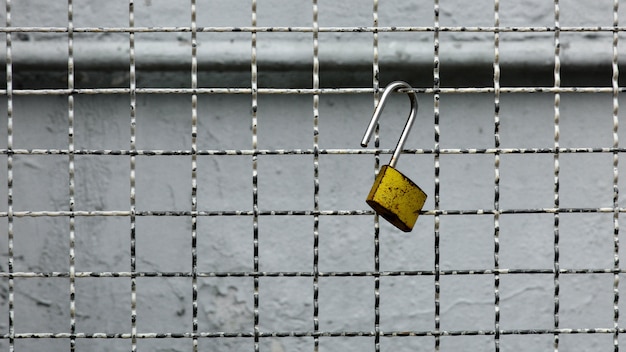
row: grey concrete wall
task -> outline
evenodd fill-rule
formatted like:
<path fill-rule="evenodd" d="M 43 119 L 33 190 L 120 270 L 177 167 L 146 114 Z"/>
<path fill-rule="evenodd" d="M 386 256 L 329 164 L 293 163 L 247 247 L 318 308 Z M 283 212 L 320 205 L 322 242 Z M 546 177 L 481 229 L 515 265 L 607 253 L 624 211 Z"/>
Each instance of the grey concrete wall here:
<path fill-rule="evenodd" d="M 380 271 L 423 271 L 425 275 L 380 276 L 380 332 L 434 331 L 436 298 L 440 302 L 441 331 L 493 331 L 495 323 L 494 274 L 451 274 L 473 270 L 484 272 L 494 268 L 494 215 L 481 214 L 433 216 L 425 213 L 408 235 L 380 221 Z M 555 327 L 554 215 L 549 213 L 505 214 L 499 216 L 499 268 L 534 272 L 499 275 L 500 330 L 549 330 Z M 313 215 L 263 215 L 258 218 L 258 259 L 261 272 L 303 272 L 303 276 L 264 276 L 259 279 L 259 328 L 261 332 L 314 331 L 314 231 Z M 614 274 L 585 273 L 585 269 L 612 269 L 614 265 L 613 213 L 589 212 L 559 214 L 559 268 L 580 273 L 559 275 L 559 327 L 566 329 L 614 328 Z M 202 273 L 237 273 L 254 271 L 253 218 L 249 215 L 197 217 L 197 270 Z M 370 215 L 321 215 L 319 219 L 318 268 L 320 272 L 372 272 L 375 267 L 374 217 Z M 258 206 L 260 211 L 314 211 L 315 178 L 312 154 L 258 155 Z M 249 155 L 201 155 L 197 157 L 198 210 L 214 212 L 253 211 L 253 157 Z M 136 271 L 144 273 L 192 272 L 191 219 L 185 216 L 139 216 L 136 220 Z M 254 329 L 254 277 L 198 277 L 198 332 L 253 333 Z M 14 217 L 13 272 L 69 273 L 70 221 L 67 217 Z M 60 211 L 69 209 L 68 155 L 13 155 L 13 211 Z M 138 333 L 188 333 L 192 331 L 192 280 L 188 277 L 138 277 L 135 284 Z M 77 216 L 75 226 L 75 271 L 82 273 L 130 272 L 131 265 L 129 216 Z M 70 328 L 69 278 L 68 277 L 14 278 L 14 333 L 68 333 Z M 375 328 L 375 277 L 363 276 L 319 277 L 319 331 L 372 332 Z M 312 94 L 261 94 L 258 98 L 258 148 L 262 150 L 313 150 L 314 143 Z M 77 94 L 74 99 L 76 150 L 128 150 L 130 146 L 130 97 L 126 94 Z M 82 333 L 131 333 L 131 279 L 127 277 L 82 277 L 76 279 L 76 331 Z M 130 210 L 130 155 L 76 155 L 75 160 L 75 209 L 83 211 Z M 191 146 L 191 96 L 184 94 L 137 94 L 136 148 L 140 150 L 189 150 Z M 140 156 L 136 157 L 136 206 L 138 211 L 191 211 L 191 156 Z M 440 154 L 440 210 L 494 209 L 494 154 Z M 500 154 L 500 208 L 509 210 L 554 208 L 554 155 L 550 153 L 520 154 Z M 68 96 L 13 95 L 13 149 L 63 150 L 68 148 Z M 494 95 L 490 93 L 440 95 L 439 146 L 444 149 L 494 148 Z M 202 94 L 198 96 L 198 150 L 250 150 L 252 146 L 250 94 Z M 501 148 L 554 148 L 554 93 L 512 93 L 501 95 L 499 136 Z M 563 153 L 559 155 L 560 206 L 564 208 L 613 208 L 613 153 Z M 375 155 L 322 153 L 319 157 L 319 208 L 324 211 L 368 210 L 364 200 L 374 178 Z M 609 148 L 613 146 L 613 95 L 604 93 L 569 93 L 560 95 L 560 148 Z M 312 33 L 258 33 L 259 87 L 312 87 Z M 14 35 L 15 88 L 67 88 L 67 33 L 19 33 Z M 372 33 L 320 33 L 320 76 L 322 88 L 372 87 Z M 128 87 L 128 34 L 75 33 L 77 88 Z M 138 33 L 137 40 L 138 87 L 189 87 L 190 33 Z M 493 33 L 441 33 L 442 87 L 493 86 Z M 199 33 L 200 87 L 250 87 L 250 33 Z M 553 85 L 554 33 L 502 33 L 501 54 L 503 86 Z M 375 103 L 372 93 L 320 95 L 318 147 L 324 150 L 357 149 Z M 401 78 L 420 88 L 432 87 L 433 33 L 380 33 L 381 85 Z M 562 33 L 562 84 L 611 87 L 612 33 Z M 77 27 L 127 27 L 127 1 L 75 1 L 73 24 Z M 67 27 L 67 7 L 62 1 L 12 1 L 12 25 Z M 188 1 L 135 1 L 136 26 L 190 26 Z M 258 26 L 312 26 L 311 1 L 259 1 Z M 319 1 L 319 26 L 372 26 L 372 1 Z M 433 26 L 433 4 L 425 1 L 398 1 L 379 3 L 379 26 Z M 198 1 L 198 26 L 250 26 L 250 1 Z M 441 1 L 441 26 L 493 26 L 493 1 Z M 500 19 L 503 26 L 554 26 L 554 3 L 542 1 L 500 3 Z M 612 26 L 612 1 L 566 2 L 561 3 L 561 26 Z M 397 166 L 429 194 L 424 210 L 434 210 L 435 156 L 431 153 L 403 154 Z M 412 150 L 435 149 L 434 95 L 420 93 L 418 118 L 405 148 Z M 405 97 L 392 97 L 381 121 L 381 149 L 393 149 L 408 109 Z M 553 351 L 554 334 L 500 335 L 501 351 Z M 612 350 L 613 334 L 560 334 L 560 350 Z M 442 336 L 440 350 L 495 350 L 494 335 Z M 434 336 L 381 337 L 381 351 L 434 351 Z M 374 351 L 374 337 L 320 337 L 320 351 Z M 274 352 L 313 350 L 313 337 L 263 337 L 259 349 Z M 249 337 L 199 338 L 200 351 L 254 350 L 254 339 Z M 191 351 L 193 340 L 186 338 L 138 339 L 138 350 Z M 129 351 L 130 339 L 76 339 L 77 351 Z M 30 339 L 16 339 L 15 350 L 69 350 L 68 338 Z M 5 275 L 0 292 L 0 334 L 8 335 L 9 285 Z M 435 227 L 439 233 L 440 295 L 435 295 Z M 0 268 L 8 273 L 7 235 L 0 237 L 4 260 Z M 6 199 L 7 169 L 0 174 L 1 195 Z M 6 116 L 7 98 L 2 96 L 2 116 Z M 0 348 L 9 348 L 9 339 L 0 339 Z M 5 216 L 0 223 L 6 235 L 8 221 Z M 0 140 L 7 141 L 6 129 L 0 130 Z"/>

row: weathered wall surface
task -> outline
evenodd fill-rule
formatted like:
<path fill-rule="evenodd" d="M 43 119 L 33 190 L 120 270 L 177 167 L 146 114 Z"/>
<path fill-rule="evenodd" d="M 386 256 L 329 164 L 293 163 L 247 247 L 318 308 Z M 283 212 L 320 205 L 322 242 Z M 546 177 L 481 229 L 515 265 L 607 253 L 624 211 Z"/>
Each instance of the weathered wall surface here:
<path fill-rule="evenodd" d="M 499 284 L 501 330 L 553 329 L 554 325 L 554 214 L 503 214 L 499 218 L 499 267 L 541 271 L 545 274 L 502 274 Z M 312 215 L 263 215 L 258 219 L 258 257 L 260 272 L 314 272 L 314 219 Z M 308 212 L 314 210 L 313 154 L 258 155 L 258 205 L 261 212 L 292 210 Z M 249 272 L 254 270 L 252 215 L 198 217 L 197 270 L 204 273 Z M 140 272 L 192 272 L 191 218 L 183 216 L 138 216 L 136 222 L 136 270 Z M 17 155 L 13 156 L 13 211 L 69 210 L 68 155 Z M 252 155 L 200 155 L 197 159 L 198 209 L 202 211 L 253 211 Z M 262 150 L 312 150 L 314 146 L 312 94 L 261 94 L 258 98 L 258 148 Z M 254 278 L 249 277 L 202 277 L 198 279 L 198 329 L 202 332 L 252 332 L 254 328 Z M 78 94 L 74 102 L 76 150 L 129 150 L 131 135 L 128 94 Z M 374 221 L 372 215 L 319 217 L 319 272 L 374 271 Z M 65 277 L 14 278 L 15 333 L 67 333 L 70 328 L 69 278 Z M 191 96 L 183 94 L 137 94 L 136 148 L 140 150 L 191 150 Z M 20 217 L 14 219 L 14 272 L 69 273 L 69 220 L 65 217 Z M 76 155 L 75 160 L 75 209 L 89 211 L 130 210 L 130 157 L 126 155 Z M 559 263 L 561 269 L 612 269 L 614 264 L 613 213 L 591 212 L 559 215 Z M 319 278 L 319 331 L 374 331 L 375 278 L 371 276 L 341 276 Z M 191 156 L 136 156 L 136 205 L 138 211 L 191 211 Z M 439 266 L 444 272 L 494 269 L 494 215 L 439 216 Z M 192 282 L 190 277 L 139 277 L 136 290 L 138 332 L 192 332 Z M 380 277 L 380 331 L 432 331 L 435 323 L 435 275 Z M 494 209 L 494 154 L 440 154 L 440 210 Z M 126 216 L 76 217 L 76 272 L 130 272 L 130 219 Z M 76 278 L 76 328 L 78 332 L 130 333 L 131 285 L 129 277 Z M 441 275 L 440 313 L 441 331 L 494 330 L 494 275 Z M 442 149 L 494 148 L 494 97 L 493 93 L 440 95 L 439 144 Z M 259 327 L 262 332 L 313 331 L 313 278 L 306 275 L 259 278 Z M 252 150 L 250 94 L 203 94 L 198 97 L 198 150 Z M 554 154 L 501 154 L 499 200 L 501 209 L 541 209 L 554 207 Z M 501 94 L 499 135 L 501 148 L 554 148 L 554 93 L 517 94 Z M 563 153 L 559 156 L 560 206 L 564 208 L 613 208 L 613 153 Z M 15 95 L 13 99 L 13 145 L 14 149 L 68 149 L 68 97 Z M 312 33 L 258 33 L 259 87 L 312 87 Z M 561 274 L 560 279 L 560 328 L 613 328 L 614 275 L 610 274 Z M 67 87 L 67 33 L 19 33 L 14 35 L 15 89 Z M 613 94 L 571 93 L 560 95 L 560 148 L 608 148 L 613 146 Z M 319 157 L 319 209 L 324 210 L 366 210 L 364 199 L 374 176 L 375 155 L 322 153 Z M 137 33 L 137 85 L 141 87 L 190 87 L 190 33 Z M 330 33 L 319 33 L 321 87 L 372 87 L 373 33 Z M 77 88 L 128 87 L 128 33 L 75 33 Z M 493 32 L 441 32 L 442 87 L 493 85 Z M 199 33 L 199 87 L 250 87 L 250 33 Z M 502 86 L 553 85 L 554 33 L 501 33 Z M 381 85 L 400 78 L 420 88 L 432 88 L 433 32 L 395 33 L 379 33 Z M 375 102 L 372 94 L 322 94 L 319 99 L 319 146 L 321 150 L 357 149 Z M 611 85 L 612 33 L 561 33 L 563 85 Z M 383 221 L 380 225 L 380 271 L 435 271 L 435 216 L 423 214 L 412 233 L 402 234 Z M 74 27 L 128 27 L 128 1 L 74 1 Z M 188 1 L 135 0 L 135 23 L 138 27 L 191 25 Z M 67 27 L 67 4 L 61 1 L 13 1 L 12 26 Z M 311 1 L 258 0 L 258 26 L 312 26 Z M 198 26 L 250 26 L 250 1 L 197 0 Z M 433 4 L 427 1 L 380 1 L 379 26 L 433 26 Z M 372 1 L 319 1 L 319 26 L 372 26 Z M 493 1 L 440 1 L 441 26 L 494 26 Z M 501 26 L 554 26 L 554 4 L 548 1 L 508 1 L 500 4 Z M 561 2 L 561 26 L 613 26 L 612 1 Z M 433 153 L 402 155 L 398 167 L 430 194 L 424 209 L 434 210 L 435 158 Z M 420 93 L 418 118 L 405 148 L 435 149 L 434 95 Z M 380 124 L 381 149 L 393 148 L 408 112 L 405 97 L 393 97 Z M 610 350 L 613 334 L 561 334 L 561 350 Z M 554 335 L 502 335 L 500 346 L 504 351 L 552 350 Z M 441 350 L 494 350 L 494 336 L 442 336 Z M 374 337 L 321 337 L 320 351 L 374 350 Z M 381 350 L 434 350 L 434 336 L 381 338 Z M 261 338 L 261 350 L 274 352 L 311 350 L 312 337 Z M 253 350 L 253 338 L 200 339 L 200 350 Z M 191 339 L 139 339 L 139 350 L 190 351 Z M 77 350 L 102 351 L 130 349 L 129 339 L 77 339 Z M 69 350 L 68 339 L 17 339 L 15 350 Z M 8 316 L 8 282 L 4 279 L 0 296 L 2 316 Z M 4 259 L 0 268 L 7 273 L 7 235 L 0 237 Z M 8 334 L 7 318 L 0 320 L 0 334 Z M 0 185 L 7 185 L 7 171 L 0 173 Z M 2 96 L 2 116 L 6 116 L 6 97 Z M 1 130 L 0 140 L 7 141 L 6 129 Z M 6 234 L 7 217 L 0 222 Z"/>

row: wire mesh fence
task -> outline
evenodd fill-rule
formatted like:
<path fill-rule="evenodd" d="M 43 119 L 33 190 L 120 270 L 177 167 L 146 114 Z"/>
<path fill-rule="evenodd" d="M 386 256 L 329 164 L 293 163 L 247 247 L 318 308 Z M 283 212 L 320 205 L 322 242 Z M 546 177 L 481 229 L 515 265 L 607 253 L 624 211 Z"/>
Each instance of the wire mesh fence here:
<path fill-rule="evenodd" d="M 620 84 L 621 36 L 619 0 L 589 5 L 547 1 L 524 5 L 485 1 L 350 1 L 114 1 L 5 2 L 3 32 L 6 88 L 1 89 L 7 116 L 2 153 L 5 205 L 0 207 L 3 228 L 0 301 L 5 320 L 0 325 L 0 346 L 12 350 L 252 350 L 256 351 L 425 350 L 619 350 L 624 330 L 620 314 L 620 215 L 624 210 L 620 196 Z M 382 121 L 373 146 L 358 149 L 358 141 L 385 84 L 397 79 L 409 80 L 419 98 L 418 121 L 398 166 L 426 190 L 429 197 L 413 233 L 403 235 L 367 209 L 364 200 L 376 172 L 387 162 L 403 122 Z M 386 114 L 406 116 L 403 104 L 391 102 Z"/>

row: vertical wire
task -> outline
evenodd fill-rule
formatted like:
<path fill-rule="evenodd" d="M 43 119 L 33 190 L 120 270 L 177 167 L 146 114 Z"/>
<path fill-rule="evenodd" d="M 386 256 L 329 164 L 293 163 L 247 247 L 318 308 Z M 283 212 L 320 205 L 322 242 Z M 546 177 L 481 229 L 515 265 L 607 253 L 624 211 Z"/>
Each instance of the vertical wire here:
<path fill-rule="evenodd" d="M 380 352 L 380 276 L 377 274 L 380 272 L 380 234 L 379 217 L 376 213 L 374 217 L 374 272 L 377 273 L 374 277 L 374 307 L 375 319 L 374 323 L 375 331 L 375 351 Z M 375 29 L 373 33 L 373 64 L 372 68 L 373 72 L 374 106 L 378 105 L 379 95 L 378 91 L 379 87 L 379 41 L 378 33 Z M 379 0 L 373 0 L 373 27 L 377 28 L 379 24 L 378 13 Z M 379 125 L 377 125 L 375 132 L 375 146 L 377 150 L 379 146 Z M 378 151 L 375 155 L 375 170 L 377 174 L 379 169 L 380 159 Z"/>
<path fill-rule="evenodd" d="M 315 333 L 319 332 L 319 303 L 318 299 L 319 295 L 319 214 L 318 216 L 319 206 L 319 137 L 319 93 L 313 94 L 314 136 L 314 158 L 313 162 L 314 170 L 314 207 L 315 213 L 314 217 L 313 240 L 313 314 L 313 327 Z M 318 90 L 320 86 L 319 67 L 319 43 L 318 0 L 312 0 L 313 40 L 313 89 Z M 319 337 L 315 334 L 314 338 L 314 351 L 319 351 Z"/>
<path fill-rule="evenodd" d="M 500 203 L 500 155 L 497 151 L 494 155 L 494 270 L 494 316 L 495 320 L 494 325 L 494 335 L 495 351 L 498 352 L 500 348 L 500 275 L 498 271 L 499 267 L 500 223 Z M 500 70 L 499 51 L 500 33 L 498 29 L 500 25 L 499 10 L 499 0 L 494 0 L 494 60 L 493 64 L 494 78 L 494 144 L 496 151 L 500 148 Z"/>
<path fill-rule="evenodd" d="M 9 314 L 8 318 L 9 322 L 8 330 L 9 336 L 9 352 L 13 352 L 15 340 L 14 309 L 14 279 L 13 275 L 14 269 L 14 225 L 13 202 L 13 87 L 12 44 L 12 32 L 6 32 L 6 73 L 7 95 L 7 195 L 7 226 L 8 248 L 8 302 Z M 11 0 L 6 0 L 6 26 L 11 27 Z"/>
<path fill-rule="evenodd" d="M 259 351 L 260 328 L 259 327 L 259 278 L 258 274 L 259 270 L 259 239 L 258 222 L 259 218 L 258 195 L 258 173 L 257 166 L 258 162 L 257 123 L 258 98 L 257 53 L 257 32 L 252 30 L 251 37 L 251 80 L 252 118 L 251 122 L 252 126 L 252 147 L 254 151 L 252 158 L 252 178 L 253 208 L 253 257 L 254 266 L 253 271 L 256 273 L 254 277 L 254 290 L 253 294 L 254 302 L 254 348 L 255 352 Z M 252 6 L 251 23 L 252 27 L 257 27 L 257 0 L 252 0 Z"/>
<path fill-rule="evenodd" d="M 191 220 L 191 239 L 192 273 L 192 313 L 193 351 L 198 352 L 198 293 L 197 278 L 198 274 L 197 261 L 197 169 L 197 127 L 198 121 L 197 102 L 198 98 L 195 91 L 198 87 L 197 70 L 197 15 L 196 0 L 191 0 L 191 52 L 192 56 L 191 61 L 191 87 L 194 92 L 191 96 L 191 111 L 192 115 L 191 128 L 191 181 L 192 185 L 191 194 L 191 209 L 192 213 Z"/>
<path fill-rule="evenodd" d="M 74 88 L 74 50 L 73 45 L 74 39 L 73 32 L 74 28 L 73 21 L 73 4 L 72 0 L 68 0 L 68 88 L 70 92 L 68 96 L 68 137 L 69 151 L 68 155 L 69 161 L 69 212 L 75 211 L 75 176 L 74 135 L 74 97 L 72 92 Z M 74 351 L 76 343 L 75 337 L 76 331 L 76 316 L 75 293 L 75 217 L 70 214 L 69 221 L 69 235 L 70 239 L 69 248 L 69 270 L 70 292 L 70 351 Z"/>
<path fill-rule="evenodd" d="M 434 182 L 435 189 L 434 194 L 434 210 L 437 211 L 440 209 L 440 132 L 439 124 L 440 110 L 439 108 L 440 98 L 439 90 L 440 86 L 439 63 L 440 65 L 439 50 L 439 0 L 434 0 L 434 27 L 433 40 L 434 50 L 433 73 L 433 86 L 434 92 L 433 96 L 434 102 L 434 137 L 435 141 L 434 152 L 434 171 L 435 175 Z M 435 253 L 434 260 L 434 272 L 435 303 L 435 350 L 439 352 L 440 346 L 440 256 L 440 216 L 437 212 L 434 217 L 434 249 Z"/>
<path fill-rule="evenodd" d="M 614 331 L 613 342 L 615 351 L 619 351 L 619 284 L 620 282 L 619 249 L 619 152 L 615 151 L 613 154 L 613 224 L 614 228 L 613 232 L 614 252 L 614 282 L 613 289 L 614 293 L 613 306 L 614 315 L 613 318 Z M 619 147 L 619 84 L 618 49 L 619 31 L 617 28 L 619 24 L 618 12 L 619 8 L 619 0 L 614 0 L 613 7 L 613 38 L 612 77 L 613 99 L 613 147 L 616 151 Z"/>
<path fill-rule="evenodd" d="M 131 153 L 130 158 L 130 258 L 131 300 L 131 350 L 134 352 L 137 350 L 137 298 L 136 283 L 137 285 L 136 274 L 136 176 L 136 141 L 136 73 L 135 50 L 135 34 L 132 30 L 129 34 L 129 67 L 130 95 L 130 149 Z M 134 0 L 129 0 L 129 27 L 133 28 L 135 23 L 134 14 Z"/>
<path fill-rule="evenodd" d="M 560 183 L 559 176 L 560 171 L 559 156 L 559 142 L 560 132 L 559 128 L 560 112 L 560 93 L 557 91 L 554 96 L 554 192 L 554 206 L 557 210 L 554 214 L 554 304 L 554 308 L 553 312 L 554 320 L 554 350 L 558 352 L 559 344 L 559 319 L 560 301 L 559 294 L 560 286 L 559 279 L 560 275 L 559 252 L 559 238 L 560 234 L 559 229 L 559 221 L 560 217 L 558 209 L 560 205 L 559 188 Z M 554 19 L 555 23 L 554 42 L 554 88 L 560 88 L 561 81 L 560 74 L 560 15 L 559 0 L 554 0 Z"/>

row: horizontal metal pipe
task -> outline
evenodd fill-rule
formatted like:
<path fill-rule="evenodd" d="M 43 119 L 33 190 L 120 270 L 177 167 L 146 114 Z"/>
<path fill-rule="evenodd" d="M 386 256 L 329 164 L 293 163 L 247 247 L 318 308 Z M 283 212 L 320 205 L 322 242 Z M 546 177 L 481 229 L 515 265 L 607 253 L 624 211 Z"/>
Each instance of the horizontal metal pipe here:
<path fill-rule="evenodd" d="M 319 64 L 320 86 L 338 88 L 370 87 L 374 73 L 383 85 L 396 80 L 404 80 L 417 89 L 433 86 L 434 50 L 431 33 L 379 33 L 377 53 L 378 72 L 373 72 L 375 53 L 371 33 L 321 33 L 319 37 Z M 263 88 L 311 89 L 313 68 L 313 40 L 308 33 L 257 33 L 256 61 L 259 86 Z M 487 33 L 440 33 L 439 48 L 439 81 L 436 85 L 441 88 L 493 87 L 493 76 L 496 51 L 492 36 Z M 552 33 L 501 33 L 497 53 L 501 87 L 553 87 L 554 67 L 554 41 Z M 220 87 L 249 88 L 252 59 L 252 46 L 249 33 L 209 33 L 197 37 L 196 52 L 199 87 Z M 43 89 L 67 87 L 69 58 L 68 41 L 57 34 L 46 40 L 12 34 L 11 56 L 15 89 Z M 76 75 L 75 88 L 116 87 L 128 87 L 128 75 L 130 68 L 130 52 L 129 41 L 124 34 L 113 34 L 109 37 L 96 37 L 91 33 L 87 36 L 76 34 L 73 41 L 73 63 Z M 190 81 L 192 50 L 188 35 L 184 33 L 169 34 L 168 41 L 158 41 L 155 32 L 135 35 L 135 65 L 139 87 L 187 87 Z M 605 33 L 593 33 L 599 37 L 591 38 L 589 33 L 561 34 L 560 70 L 563 87 L 612 87 L 612 35 Z M 4 42 L 0 42 L 0 50 L 4 51 Z M 0 71 L 0 81 L 6 74 Z"/>
<path fill-rule="evenodd" d="M 257 63 L 262 70 L 288 71 L 311 70 L 313 62 L 313 40 L 275 40 L 259 35 L 257 47 Z M 189 71 L 191 64 L 191 43 L 183 39 L 169 42 L 136 39 L 136 68 L 157 71 Z M 126 70 L 129 66 L 129 42 L 122 41 L 85 40 L 77 37 L 74 41 L 74 61 L 77 69 L 88 70 Z M 251 44 L 249 40 L 218 40 L 204 41 L 200 39 L 197 48 L 198 69 L 203 70 L 234 71 L 249 71 L 251 62 Z M 36 70 L 53 70 L 68 67 L 68 41 L 56 40 L 19 41 L 15 39 L 12 44 L 12 63 L 17 68 Z M 348 41 L 329 38 L 319 42 L 319 57 L 321 70 L 340 70 L 372 66 L 374 51 L 371 40 L 358 40 Z M 412 70 L 418 68 L 433 68 L 433 43 L 428 41 L 403 41 L 380 38 L 378 52 L 379 65 L 397 70 Z M 553 66 L 554 56 L 554 46 L 551 40 L 531 38 L 527 40 L 500 42 L 499 57 L 500 65 L 516 69 L 548 68 Z M 442 70 L 456 68 L 492 65 L 494 61 L 494 43 L 486 40 L 461 41 L 440 39 L 439 53 Z M 561 40 L 561 62 L 563 66 L 590 68 L 610 66 L 612 50 L 610 41 L 590 40 L 568 42 L 566 38 Z"/>

